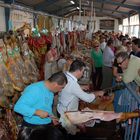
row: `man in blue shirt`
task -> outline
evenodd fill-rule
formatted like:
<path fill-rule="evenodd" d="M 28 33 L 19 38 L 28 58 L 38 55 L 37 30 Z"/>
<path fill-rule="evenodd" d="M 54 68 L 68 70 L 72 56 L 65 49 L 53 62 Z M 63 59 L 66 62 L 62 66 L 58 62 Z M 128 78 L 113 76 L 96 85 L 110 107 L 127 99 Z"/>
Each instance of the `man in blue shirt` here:
<path fill-rule="evenodd" d="M 54 125 L 58 123 L 53 115 L 52 110 L 52 106 L 54 97 L 54 93 L 59 92 L 63 89 L 67 82 L 67 79 L 64 73 L 60 72 L 53 74 L 49 79 L 45 81 L 41 81 L 36 83 L 34 83 L 26 87 L 22 95 L 17 102 L 14 107 L 14 111 L 22 115 L 23 115 L 23 126 L 37 126 L 50 124 L 52 121 Z"/>

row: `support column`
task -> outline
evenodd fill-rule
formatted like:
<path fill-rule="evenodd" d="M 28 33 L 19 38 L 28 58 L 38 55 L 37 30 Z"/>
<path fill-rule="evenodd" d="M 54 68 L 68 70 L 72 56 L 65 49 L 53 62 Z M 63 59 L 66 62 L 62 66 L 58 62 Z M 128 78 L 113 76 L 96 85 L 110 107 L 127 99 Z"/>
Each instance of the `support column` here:
<path fill-rule="evenodd" d="M 130 36 L 131 31 L 130 28 L 130 14 L 128 17 L 128 35 Z"/>
<path fill-rule="evenodd" d="M 10 13 L 10 9 L 5 7 L 5 21 L 6 27 L 6 31 L 9 31 L 9 23 Z M 12 0 L 4 0 L 4 3 L 11 4 L 15 1 Z"/>
<path fill-rule="evenodd" d="M 34 21 L 34 27 L 36 27 L 38 18 L 38 15 L 37 14 L 33 14 L 34 19 L 33 23 Z"/>
<path fill-rule="evenodd" d="M 138 38 L 140 38 L 140 12 L 138 13 L 139 17 L 139 29 L 138 34 Z"/>

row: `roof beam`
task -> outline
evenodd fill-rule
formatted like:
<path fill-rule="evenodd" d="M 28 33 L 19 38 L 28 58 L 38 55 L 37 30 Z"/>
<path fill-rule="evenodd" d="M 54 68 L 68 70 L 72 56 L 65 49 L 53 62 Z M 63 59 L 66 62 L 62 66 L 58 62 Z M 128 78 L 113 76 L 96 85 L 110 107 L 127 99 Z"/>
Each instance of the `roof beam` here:
<path fill-rule="evenodd" d="M 70 11 L 66 11 L 63 13 L 64 14 L 60 16 L 64 16 L 65 18 L 65 16 L 75 12 L 76 14 L 77 10 L 75 9 L 74 9 Z"/>
<path fill-rule="evenodd" d="M 77 12 L 78 11 L 74 10 L 70 13 L 68 13 L 63 16 L 66 18 L 68 18 L 76 14 Z"/>
<path fill-rule="evenodd" d="M 121 6 L 116 6 L 118 7 L 114 10 L 117 11 L 120 7 Z M 126 0 L 123 0 L 121 3 L 125 4 L 123 3 L 126 2 Z M 112 14 L 114 13 L 113 11 Z"/>
<path fill-rule="evenodd" d="M 74 11 L 78 11 L 78 12 L 80 11 L 75 8 L 72 9 L 67 11 L 68 10 L 57 12 L 57 15 L 66 16 L 64 15 L 70 13 Z"/>
<path fill-rule="evenodd" d="M 97 16 L 100 15 L 104 16 L 105 15 L 115 18 L 118 18 L 116 19 L 120 18 L 120 15 L 116 15 L 111 13 L 112 12 L 108 13 L 107 11 L 109 10 L 105 11 L 107 10 L 101 12 L 100 9 L 100 7 L 98 11 L 96 9 L 96 14 Z M 128 14 L 121 14 L 121 17 L 127 17 Z M 104 10 L 104 9 L 103 8 L 103 10 Z"/>
<path fill-rule="evenodd" d="M 104 3 L 104 1 L 101 5 L 100 11 L 102 12 L 103 11 Z"/>
<path fill-rule="evenodd" d="M 60 0 L 44 0 L 44 1 L 38 4 L 35 5 L 37 6 L 33 7 L 38 10 L 42 10 L 47 9 L 45 8 L 53 4 L 54 4 Z"/>
<path fill-rule="evenodd" d="M 10 9 L 6 7 L 4 8 L 5 10 L 5 19 L 6 27 L 6 31 L 12 30 L 11 29 L 10 27 L 9 29 L 9 25 L 8 22 L 9 24 L 10 13 Z M 13 0 L 4 0 L 4 3 L 11 4 L 13 3 Z"/>
<path fill-rule="evenodd" d="M 76 3 L 75 5 L 71 5 L 67 6 L 66 7 L 62 9 L 63 8 L 60 8 L 51 12 L 52 14 L 61 13 L 62 13 L 63 10 L 63 12 L 69 8 L 74 8 L 75 7 L 76 8 L 77 7 Z M 102 9 L 103 12 L 103 10 L 107 11 L 116 12 L 124 15 L 128 15 L 129 13 L 128 12 L 118 11 L 113 10 L 109 9 L 104 9 L 98 7 L 95 7 L 95 9 L 97 9 L 101 10 Z M 81 6 L 85 8 L 81 8 L 83 9 L 88 10 L 89 8 L 90 11 L 90 7 L 88 6 Z M 86 8 L 88 8 L 88 9 L 84 9 Z"/>
<path fill-rule="evenodd" d="M 97 12 L 97 16 L 99 14 L 100 15 L 105 14 L 103 15 L 108 16 L 116 19 L 120 19 L 120 16 L 116 16 L 111 14 L 110 12 L 110 14 L 105 12 L 101 13 L 102 12 Z M 63 15 L 60 14 L 59 16 L 69 17 L 70 16 L 74 14 L 71 14 L 67 11 L 63 13 Z M 76 10 L 72 10 L 71 13 L 77 13 L 77 17 L 79 12 Z"/>
<path fill-rule="evenodd" d="M 131 9 L 135 11 L 140 11 L 140 6 L 130 5 L 131 4 L 126 4 L 119 2 L 115 2 L 111 0 L 97 0 L 95 1 L 100 3 L 103 2 L 107 4 L 117 5 L 118 6 L 126 8 Z"/>
<path fill-rule="evenodd" d="M 98 7 L 95 7 L 95 9 L 97 9 L 101 10 L 102 9 L 102 11 L 107 11 L 116 12 L 124 15 L 128 15 L 129 13 L 121 11 L 116 11 L 113 9 L 114 10 L 110 9 L 103 9 Z"/>
<path fill-rule="evenodd" d="M 6 3 L 10 4 L 14 3 L 14 0 L 1 0 L 4 1 Z"/>
<path fill-rule="evenodd" d="M 21 6 L 31 8 L 33 9 L 33 6 L 29 4 L 25 3 L 22 1 L 18 1 L 16 0 L 14 4 L 20 5 Z"/>
<path fill-rule="evenodd" d="M 75 8 L 75 10 L 78 5 L 77 4 L 73 4 L 71 5 L 70 5 L 63 7 L 63 10 L 61 7 L 58 9 L 51 11 L 51 13 L 55 13 L 66 10 L 67 9 L 71 8 Z"/>

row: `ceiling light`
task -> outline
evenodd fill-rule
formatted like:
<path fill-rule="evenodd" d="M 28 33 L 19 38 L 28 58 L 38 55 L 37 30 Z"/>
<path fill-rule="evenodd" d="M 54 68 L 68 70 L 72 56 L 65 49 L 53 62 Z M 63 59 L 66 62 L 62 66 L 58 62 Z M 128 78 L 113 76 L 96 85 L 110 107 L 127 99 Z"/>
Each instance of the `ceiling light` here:
<path fill-rule="evenodd" d="M 69 1 L 72 3 L 70 4 L 75 4 L 75 2 L 73 1 Z"/>
<path fill-rule="evenodd" d="M 77 9 L 80 9 L 78 6 Z"/>

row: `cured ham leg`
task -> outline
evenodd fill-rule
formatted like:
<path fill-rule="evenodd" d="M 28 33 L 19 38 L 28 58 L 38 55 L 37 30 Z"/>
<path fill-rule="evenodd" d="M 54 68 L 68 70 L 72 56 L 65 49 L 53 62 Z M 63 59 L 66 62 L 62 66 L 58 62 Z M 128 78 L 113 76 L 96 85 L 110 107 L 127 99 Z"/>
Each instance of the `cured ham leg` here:
<path fill-rule="evenodd" d="M 67 132 L 73 135 L 75 135 L 79 130 L 77 126 L 81 125 L 82 124 L 89 127 L 93 127 L 95 123 L 95 120 L 99 119 L 103 121 L 111 121 L 116 119 L 118 121 L 116 122 L 124 121 L 128 119 L 133 118 L 140 117 L 140 112 L 122 113 L 116 113 L 113 111 L 106 111 L 96 110 L 92 110 L 88 108 L 86 108 L 82 111 L 76 111 L 66 112 L 62 115 L 61 116 L 59 121 L 63 127 L 67 130 Z"/>
<path fill-rule="evenodd" d="M 126 113 L 122 113 L 121 117 L 116 120 L 118 122 L 124 121 L 128 119 L 140 117 L 140 113 L 138 112 L 129 112 L 131 113 L 128 112 Z"/>
<path fill-rule="evenodd" d="M 104 121 L 111 121 L 115 119 L 117 119 L 117 122 L 126 120 L 130 118 L 139 117 L 139 113 L 133 113 L 135 112 L 129 113 L 116 113 L 112 111 L 78 111 L 74 112 L 66 112 L 65 114 L 68 119 L 69 119 L 72 124 L 78 124 L 85 123 L 91 120 L 98 119 Z"/>

